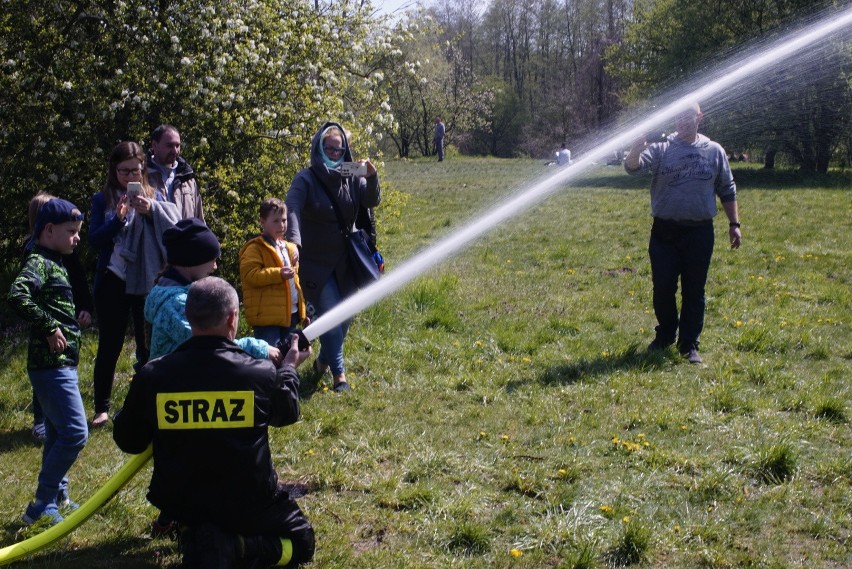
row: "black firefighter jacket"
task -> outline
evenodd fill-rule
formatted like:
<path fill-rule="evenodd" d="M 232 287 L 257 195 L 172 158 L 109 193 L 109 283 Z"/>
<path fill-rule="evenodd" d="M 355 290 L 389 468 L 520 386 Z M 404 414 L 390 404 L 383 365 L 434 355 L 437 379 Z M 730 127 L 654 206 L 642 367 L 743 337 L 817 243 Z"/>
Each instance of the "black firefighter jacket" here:
<path fill-rule="evenodd" d="M 180 346 L 175 352 L 150 362 L 139 371 L 132 381 L 124 406 L 114 420 L 113 439 L 124 452 L 139 454 L 153 442 L 154 469 L 148 495 L 149 502 L 182 523 L 191 524 L 207 521 L 227 524 L 261 510 L 270 503 L 277 486 L 277 475 L 272 462 L 267 427 L 293 424 L 299 417 L 299 379 L 295 370 L 287 365 L 278 370 L 268 359 L 254 359 L 224 337 L 196 335 Z"/>

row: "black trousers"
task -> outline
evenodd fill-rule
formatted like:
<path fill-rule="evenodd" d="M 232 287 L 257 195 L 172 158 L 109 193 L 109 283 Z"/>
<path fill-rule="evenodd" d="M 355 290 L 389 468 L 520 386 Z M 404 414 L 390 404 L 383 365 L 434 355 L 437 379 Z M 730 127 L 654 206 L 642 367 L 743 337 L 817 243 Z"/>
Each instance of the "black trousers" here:
<path fill-rule="evenodd" d="M 697 348 L 700 334 L 703 329 L 705 308 L 705 288 L 714 245 L 714 233 L 712 220 L 686 225 L 655 218 L 649 244 L 649 253 L 652 271 L 653 289 L 653 305 L 658 324 L 657 329 L 657 339 L 666 344 L 673 343 L 677 335 L 678 350 L 684 353 L 693 347 Z M 681 309 L 678 315 L 676 295 L 679 279 L 681 286 Z"/>
<path fill-rule="evenodd" d="M 243 565 L 253 567 L 268 567 L 278 562 L 282 554 L 281 539 L 290 539 L 293 546 L 292 558 L 286 567 L 294 567 L 312 560 L 315 552 L 315 542 L 314 529 L 288 491 L 279 483 L 276 493 L 266 508 L 258 511 L 247 512 L 240 516 L 232 515 L 226 519 L 213 522 L 224 530 L 242 536 L 246 547 L 245 556 L 242 561 Z"/>
<path fill-rule="evenodd" d="M 143 365 L 148 361 L 149 349 L 144 314 L 145 295 L 125 295 L 126 283 L 108 269 L 102 276 L 95 292 L 95 301 L 99 333 L 98 346 L 94 369 L 94 400 L 95 414 L 109 411 L 111 406 L 111 395 L 117 362 L 123 347 L 129 321 L 132 316 L 134 334 L 135 338 L 137 366 Z"/>

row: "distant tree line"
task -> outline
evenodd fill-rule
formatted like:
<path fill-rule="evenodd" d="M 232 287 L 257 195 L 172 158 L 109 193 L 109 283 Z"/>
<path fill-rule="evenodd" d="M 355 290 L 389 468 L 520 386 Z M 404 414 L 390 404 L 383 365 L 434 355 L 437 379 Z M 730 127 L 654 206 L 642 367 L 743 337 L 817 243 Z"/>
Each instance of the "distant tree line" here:
<path fill-rule="evenodd" d="M 801 0 L 506 0 L 476 1 L 435 0 L 425 11 L 414 12 L 396 26 L 407 31 L 397 52 L 402 65 L 416 65 L 407 84 L 422 86 L 400 93 L 396 85 L 389 91 L 389 101 L 399 128 L 389 130 L 390 140 L 418 141 L 386 148 L 401 156 L 431 154 L 430 116 L 441 113 L 447 123 L 448 141 L 464 153 L 504 156 L 544 156 L 564 141 L 576 140 L 618 120 L 625 113 L 697 74 L 719 54 L 726 55 L 752 38 L 777 35 L 795 23 L 838 3 Z M 852 124 L 852 90 L 849 79 L 852 63 L 847 34 L 827 42 L 811 60 L 783 62 L 768 80 L 723 94 L 709 126 L 733 151 L 760 155 L 771 168 L 777 153 L 804 171 L 825 172 L 830 165 L 849 166 L 852 162 L 849 131 Z M 459 96 L 466 90 L 476 97 Z"/>

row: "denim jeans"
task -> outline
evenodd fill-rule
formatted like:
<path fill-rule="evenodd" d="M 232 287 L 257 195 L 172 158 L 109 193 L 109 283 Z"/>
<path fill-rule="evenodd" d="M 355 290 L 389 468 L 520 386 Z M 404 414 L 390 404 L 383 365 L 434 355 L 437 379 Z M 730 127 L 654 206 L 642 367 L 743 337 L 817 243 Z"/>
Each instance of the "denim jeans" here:
<path fill-rule="evenodd" d="M 319 361 L 328 364 L 333 375 L 338 375 L 345 372 L 343 357 L 343 351 L 344 341 L 352 320 L 348 319 L 320 336 L 320 351 L 317 357 Z M 317 319 L 341 302 L 342 298 L 336 279 L 332 274 L 321 290 L 315 307 L 315 315 Z"/>
<path fill-rule="evenodd" d="M 42 466 L 39 474 L 36 500 L 48 504 L 55 503 L 58 492 L 67 488 L 67 472 L 88 440 L 88 430 L 85 412 L 78 384 L 77 368 L 63 367 L 43 370 L 29 370 L 29 377 L 44 413 L 46 437 L 43 450 Z"/>
<path fill-rule="evenodd" d="M 658 324 L 657 329 L 657 339 L 666 344 L 673 343 L 677 334 L 678 349 L 683 353 L 698 345 L 698 339 L 703 328 L 705 307 L 705 287 L 714 245 L 714 232 L 712 222 L 699 225 L 686 226 L 655 220 L 649 244 L 649 254 L 651 263 L 653 286 L 653 305 Z M 681 286 L 681 309 L 678 317 L 676 297 L 679 278 Z"/>
<path fill-rule="evenodd" d="M 277 346 L 279 342 L 283 345 L 286 345 L 297 326 L 294 325 L 289 327 L 277 326 L 257 326 L 253 327 L 253 333 L 254 337 L 265 341 L 271 346 Z M 298 314 L 296 314 L 291 321 L 298 322 Z"/>
<path fill-rule="evenodd" d="M 44 414 L 35 392 L 33 389 L 32 400 L 33 424 L 44 423 Z"/>

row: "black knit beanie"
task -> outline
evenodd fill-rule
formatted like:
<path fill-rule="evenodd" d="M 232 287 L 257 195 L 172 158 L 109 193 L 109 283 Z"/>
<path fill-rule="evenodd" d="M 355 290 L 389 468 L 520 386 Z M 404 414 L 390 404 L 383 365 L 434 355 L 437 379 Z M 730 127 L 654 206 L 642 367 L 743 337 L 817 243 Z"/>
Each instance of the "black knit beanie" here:
<path fill-rule="evenodd" d="M 167 253 L 167 263 L 173 266 L 190 267 L 200 265 L 218 258 L 221 252 L 219 242 L 216 236 L 200 219 L 194 218 L 181 219 L 174 227 L 165 231 L 163 235 L 163 243 Z"/>

